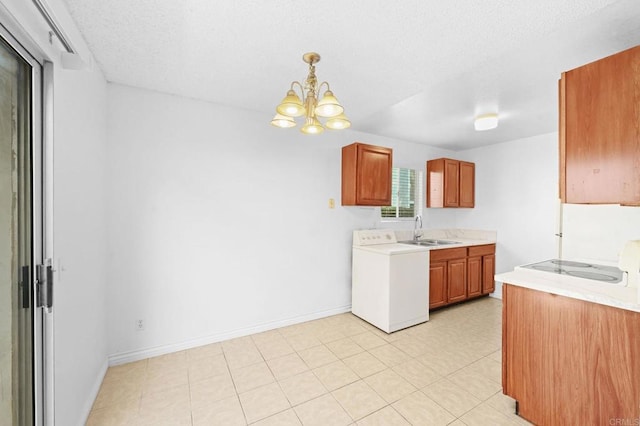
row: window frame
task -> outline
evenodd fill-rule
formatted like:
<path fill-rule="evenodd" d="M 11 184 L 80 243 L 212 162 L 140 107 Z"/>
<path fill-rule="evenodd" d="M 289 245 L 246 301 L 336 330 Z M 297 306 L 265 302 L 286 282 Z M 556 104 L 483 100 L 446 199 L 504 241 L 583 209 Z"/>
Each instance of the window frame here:
<path fill-rule="evenodd" d="M 382 211 L 383 207 L 391 207 L 389 206 L 381 206 L 379 214 L 380 222 L 392 223 L 393 222 L 407 222 L 415 220 L 415 216 L 423 214 L 424 195 L 424 172 L 418 169 L 414 169 L 410 167 L 393 167 L 393 169 L 406 169 L 415 171 L 414 206 L 414 215 L 410 217 L 397 217 L 397 206 L 396 209 L 396 217 L 382 217 Z"/>

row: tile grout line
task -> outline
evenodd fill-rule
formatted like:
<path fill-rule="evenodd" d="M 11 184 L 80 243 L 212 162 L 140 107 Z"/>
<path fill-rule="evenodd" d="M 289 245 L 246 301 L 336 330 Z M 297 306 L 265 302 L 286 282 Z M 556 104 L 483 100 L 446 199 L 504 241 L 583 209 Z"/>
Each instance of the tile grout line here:
<path fill-rule="evenodd" d="M 339 320 L 333 320 L 334 318 L 342 320 L 344 317 L 333 316 L 327 318 L 331 318 L 331 325 L 321 325 L 326 318 L 315 320 L 308 323 L 316 325 L 315 329 L 301 329 L 300 333 L 290 334 L 288 337 L 305 334 L 315 338 L 320 344 L 302 348 L 299 350 L 293 348 L 287 337 L 279 329 L 275 329 L 276 335 L 284 341 L 288 347 L 292 350 L 291 354 L 287 354 L 272 358 L 275 359 L 294 354 L 302 361 L 308 370 L 296 374 L 292 376 L 281 379 L 277 378 L 272 367 L 265 358 L 265 354 L 260 348 L 261 346 L 265 350 L 268 340 L 261 340 L 260 346 L 256 342 L 256 336 L 262 333 L 247 336 L 253 347 L 258 351 L 261 361 L 252 362 L 245 366 L 238 368 L 243 368 L 263 362 L 272 376 L 280 391 L 285 397 L 289 407 L 276 413 L 271 414 L 265 418 L 256 420 L 258 422 L 280 414 L 290 409 L 294 412 L 298 421 L 302 422 L 295 409 L 295 407 L 325 396 L 330 393 L 332 398 L 346 413 L 346 408 L 337 400 L 333 393 L 345 387 L 361 381 L 371 388 L 374 394 L 385 401 L 385 405 L 363 416 L 362 419 L 355 419 L 347 412 L 349 416 L 354 422 L 358 421 L 386 408 L 390 407 L 397 412 L 393 406 L 396 401 L 392 403 L 387 402 L 380 393 L 366 383 L 366 379 L 384 371 L 391 371 L 400 376 L 403 380 L 407 381 L 403 374 L 396 372 L 394 368 L 407 362 L 414 361 L 430 369 L 428 364 L 419 358 L 425 357 L 426 352 L 419 350 L 413 355 L 402 349 L 398 343 L 403 339 L 409 340 L 414 339 L 418 342 L 429 344 L 428 337 L 420 334 L 417 325 L 414 332 L 405 333 L 394 339 L 385 339 L 386 336 L 381 336 L 356 317 L 353 317 L 356 321 L 349 320 L 341 326 Z M 337 359 L 328 363 L 317 366 L 316 369 L 339 361 L 347 367 L 357 378 L 355 381 L 348 383 L 330 391 L 326 387 L 316 372 L 300 354 L 301 351 L 322 346 Z M 284 392 L 281 382 L 287 379 L 307 373 L 310 371 L 313 376 L 325 389 L 325 393 L 310 400 L 302 402 L 294 406 L 289 398 Z M 368 354 L 381 363 L 385 368 L 380 371 L 362 376 L 358 374 L 343 361 L 346 359 L 361 354 Z M 387 345 L 398 351 L 408 358 L 401 362 L 390 365 L 370 351 Z M 220 351 L 223 356 L 227 373 L 231 380 L 236 398 L 241 407 L 245 423 L 248 424 L 248 420 L 246 411 L 240 399 L 240 394 L 229 364 L 228 353 L 231 349 L 230 345 L 225 348 L 221 341 Z M 347 356 L 340 356 L 330 348 L 329 344 L 344 339 L 348 341 L 363 351 Z M 429 384 L 421 388 L 417 388 L 413 393 L 419 392 L 439 407 L 444 410 L 455 418 L 459 419 L 482 404 L 488 404 L 486 402 L 502 391 L 497 391 L 487 398 L 479 397 L 474 394 L 470 394 L 481 402 L 459 416 L 454 415 L 423 392 L 424 389 L 437 381 Z M 492 363 L 497 361 L 491 357 L 500 349 L 495 349 L 468 362 L 437 380 L 450 379 L 450 377 L 478 362 L 485 359 Z M 384 343 L 366 349 L 357 342 L 353 337 L 365 334 L 369 332 L 372 336 L 380 338 Z M 137 414 L 139 415 L 145 393 L 144 390 L 148 380 L 149 368 L 149 363 L 147 358 L 144 367 L 144 377 L 137 400 Z M 192 401 L 192 388 L 193 382 L 189 370 L 188 355 L 185 350 L 185 357 L 187 357 L 187 382 L 189 390 L 189 398 L 190 418 L 192 425 L 195 424 Z M 323 327 L 340 327 L 340 332 L 335 335 L 342 335 L 342 337 L 321 340 L 317 338 L 318 334 L 328 334 L 321 331 Z M 483 308 L 482 313 L 478 317 L 487 322 L 489 327 L 495 327 L 499 325 L 495 320 L 495 315 L 491 310 L 495 308 Z M 464 317 L 466 309 L 460 308 L 455 311 L 455 315 L 448 315 L 449 318 L 442 318 L 449 320 L 455 319 L 459 321 L 460 317 Z M 354 334 L 349 334 L 351 331 L 342 331 L 346 328 L 347 330 L 352 323 L 362 327 L 362 330 Z M 482 373 L 478 372 L 478 376 L 483 380 L 495 383 L 493 379 Z M 487 339 L 481 338 L 483 344 L 487 346 L 492 346 L 492 342 L 494 338 Z M 503 416 L 506 416 L 503 412 L 496 409 L 491 405 L 487 405 Z M 445 326 L 441 325 L 433 330 L 443 329 L 446 335 Z M 410 349 L 410 346 L 405 346 L 405 349 Z M 407 419 L 399 413 L 403 419 Z M 465 319 L 464 323 L 469 323 Z M 93 407 L 91 411 L 96 411 Z"/>

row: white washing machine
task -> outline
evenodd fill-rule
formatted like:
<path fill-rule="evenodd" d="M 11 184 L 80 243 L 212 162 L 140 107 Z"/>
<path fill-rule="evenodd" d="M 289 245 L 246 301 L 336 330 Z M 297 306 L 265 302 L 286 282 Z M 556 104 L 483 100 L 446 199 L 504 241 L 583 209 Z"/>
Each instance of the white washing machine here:
<path fill-rule="evenodd" d="M 428 321 L 429 317 L 429 249 L 425 247 L 398 243 L 393 230 L 376 230 L 355 230 L 353 234 L 352 267 L 352 313 L 388 333 Z"/>

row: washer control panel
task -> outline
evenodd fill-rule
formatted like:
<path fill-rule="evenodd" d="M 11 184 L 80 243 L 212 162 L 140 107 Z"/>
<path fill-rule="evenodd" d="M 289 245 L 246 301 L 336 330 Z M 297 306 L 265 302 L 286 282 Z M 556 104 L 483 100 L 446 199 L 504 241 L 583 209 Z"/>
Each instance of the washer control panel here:
<path fill-rule="evenodd" d="M 397 239 L 393 230 L 373 229 L 366 230 L 354 230 L 353 235 L 353 246 L 362 246 L 384 244 L 390 244 L 397 243 Z"/>

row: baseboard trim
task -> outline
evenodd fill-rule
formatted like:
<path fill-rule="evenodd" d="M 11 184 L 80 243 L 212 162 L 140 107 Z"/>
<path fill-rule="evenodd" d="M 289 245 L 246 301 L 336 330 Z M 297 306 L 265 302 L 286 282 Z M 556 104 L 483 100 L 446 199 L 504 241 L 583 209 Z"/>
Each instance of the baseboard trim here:
<path fill-rule="evenodd" d="M 274 329 L 339 314 L 351 311 L 351 305 L 341 307 L 312 313 L 281 320 L 269 322 L 227 332 L 220 333 L 202 338 L 194 339 L 178 343 L 164 345 L 138 350 L 125 352 L 109 355 L 108 360 L 108 365 L 113 366 L 136 361 L 156 356 L 162 355 L 235 338 L 262 332 Z"/>
<path fill-rule="evenodd" d="M 99 373 L 96 378 L 95 382 L 91 389 L 82 412 L 84 420 L 83 424 L 87 424 L 88 419 L 92 410 L 94 404 L 99 392 L 108 368 L 109 366 L 108 359 L 106 359 L 100 369 Z"/>

